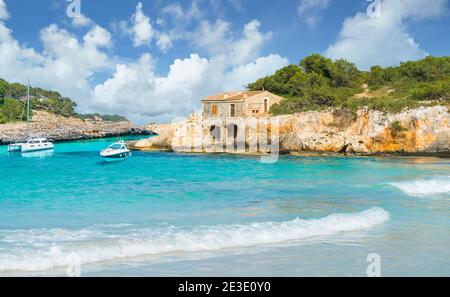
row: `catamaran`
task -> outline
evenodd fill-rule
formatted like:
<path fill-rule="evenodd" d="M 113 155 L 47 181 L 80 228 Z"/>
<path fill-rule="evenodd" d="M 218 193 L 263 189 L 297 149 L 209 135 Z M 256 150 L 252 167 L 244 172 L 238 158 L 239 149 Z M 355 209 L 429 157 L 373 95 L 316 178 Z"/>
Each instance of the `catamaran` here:
<path fill-rule="evenodd" d="M 53 143 L 44 138 L 36 138 L 32 139 L 29 139 L 26 143 L 22 144 L 21 149 L 22 153 L 26 153 L 40 151 L 48 150 L 52 150 L 55 148 L 54 147 Z"/>
<path fill-rule="evenodd" d="M 44 138 L 30 138 L 25 142 L 18 142 L 8 145 L 8 152 L 18 152 L 27 153 L 40 151 L 51 150 L 55 149 L 53 143 Z M 32 119 L 31 112 L 30 89 L 30 83 L 28 83 L 27 96 L 27 134 L 30 135 L 30 124 Z"/>

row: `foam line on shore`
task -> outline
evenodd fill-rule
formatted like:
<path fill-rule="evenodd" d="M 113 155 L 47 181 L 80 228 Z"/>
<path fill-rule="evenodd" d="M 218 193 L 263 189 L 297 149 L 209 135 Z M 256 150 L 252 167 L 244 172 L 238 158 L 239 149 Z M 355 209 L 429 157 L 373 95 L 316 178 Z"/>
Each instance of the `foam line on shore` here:
<path fill-rule="evenodd" d="M 446 194 L 450 193 L 450 176 L 437 176 L 439 177 L 424 178 L 413 180 L 401 182 L 394 182 L 389 184 L 399 189 L 405 193 L 412 196 L 428 196 L 433 195 Z"/>
<path fill-rule="evenodd" d="M 351 214 L 335 214 L 319 219 L 303 220 L 298 218 L 291 221 L 209 226 L 199 226 L 192 228 L 167 227 L 161 228 L 140 228 L 125 229 L 115 232 L 111 232 L 111 228 L 96 227 L 79 230 L 52 229 L 0 231 L 0 244 L 9 246 L 9 251 L 0 253 L 0 272 L 29 271 L 45 271 L 61 267 L 66 267 L 75 263 L 88 264 L 125 258 L 173 253 L 203 252 L 246 247 L 326 236 L 337 235 L 343 232 L 357 231 L 370 229 L 389 220 L 389 213 L 380 208 L 372 208 L 362 212 Z"/>

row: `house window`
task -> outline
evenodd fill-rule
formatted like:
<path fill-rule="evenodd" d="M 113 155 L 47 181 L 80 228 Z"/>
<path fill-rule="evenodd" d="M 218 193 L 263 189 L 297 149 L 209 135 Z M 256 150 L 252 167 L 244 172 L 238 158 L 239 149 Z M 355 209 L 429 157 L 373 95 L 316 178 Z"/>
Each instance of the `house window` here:
<path fill-rule="evenodd" d="M 218 114 L 218 106 L 216 105 L 212 105 L 212 109 L 211 113 L 212 111 L 212 116 L 217 116 Z"/>
<path fill-rule="evenodd" d="M 268 99 L 264 99 L 264 111 L 266 114 L 269 110 L 269 101 Z"/>
<path fill-rule="evenodd" d="M 230 104 L 230 117 L 233 118 L 235 117 L 235 104 Z"/>

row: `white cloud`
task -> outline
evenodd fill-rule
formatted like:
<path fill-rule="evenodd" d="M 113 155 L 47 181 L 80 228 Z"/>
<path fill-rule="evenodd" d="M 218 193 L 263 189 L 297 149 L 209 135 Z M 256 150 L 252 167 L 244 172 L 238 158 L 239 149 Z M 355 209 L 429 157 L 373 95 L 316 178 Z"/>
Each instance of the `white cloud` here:
<path fill-rule="evenodd" d="M 82 14 L 80 16 L 72 18 L 72 25 L 77 28 L 88 27 L 94 24 L 94 22 L 89 18 Z"/>
<path fill-rule="evenodd" d="M 257 57 L 262 47 L 272 38 L 272 32 L 264 33 L 260 32 L 260 22 L 256 20 L 251 21 L 244 26 L 241 39 L 236 39 L 232 37 L 231 24 L 222 20 L 218 20 L 212 25 L 207 21 L 203 21 L 193 36 L 193 41 L 195 45 L 206 50 L 210 55 L 226 60 L 229 65 L 239 65 Z"/>
<path fill-rule="evenodd" d="M 212 34 L 219 29 L 224 31 L 215 38 L 203 35 L 222 44 L 224 50 L 212 49 L 210 43 L 203 44 L 210 54 L 207 58 L 193 52 L 188 58 L 174 60 L 167 75 L 161 75 L 155 68 L 155 61 L 149 53 L 144 54 L 136 61 L 116 63 L 113 54 L 113 44 L 111 34 L 103 28 L 93 23 L 86 34 L 80 38 L 54 24 L 42 29 L 40 35 L 43 50 L 39 52 L 20 43 L 14 39 L 9 28 L 0 20 L 0 76 L 9 81 L 16 81 L 24 83 L 30 78 L 33 85 L 55 90 L 76 100 L 80 112 L 118 113 L 140 123 L 163 120 L 168 121 L 176 117 L 185 116 L 200 107 L 200 98 L 210 94 L 226 90 L 237 90 L 259 77 L 267 75 L 288 64 L 288 60 L 276 55 L 270 55 L 266 57 L 260 57 L 259 53 L 270 39 L 270 33 L 260 32 L 260 22 L 254 20 L 244 26 L 238 38 L 232 34 L 230 25 L 226 25 L 224 30 L 216 25 L 210 26 Z M 165 37 L 163 32 L 156 31 L 155 39 L 161 49 L 172 47 L 172 37 Z M 98 83 L 98 73 L 106 73 L 105 70 L 112 71 L 110 78 Z"/>
<path fill-rule="evenodd" d="M 161 26 L 165 26 L 166 24 L 166 20 L 160 17 L 158 17 L 156 21 L 157 25 Z"/>
<path fill-rule="evenodd" d="M 124 113 L 133 120 L 145 119 L 147 121 L 168 121 L 180 116 L 184 116 L 200 107 L 200 99 L 206 95 L 225 90 L 242 90 L 244 86 L 260 77 L 271 74 L 280 68 L 288 64 L 288 60 L 275 55 L 260 58 L 238 67 L 228 68 L 223 65 L 222 61 L 203 58 L 196 54 L 191 54 L 189 58 L 175 60 L 167 76 L 158 76 L 155 72 L 153 60 L 149 54 L 144 54 L 137 63 L 117 65 L 116 70 L 112 78 L 95 87 L 91 108 L 104 110 L 110 113 Z"/>
<path fill-rule="evenodd" d="M 157 45 L 160 50 L 164 53 L 167 53 L 173 46 L 173 42 L 171 37 L 169 34 L 165 33 L 158 32 L 157 35 Z"/>
<path fill-rule="evenodd" d="M 196 0 L 193 0 L 190 7 L 185 9 L 178 3 L 173 3 L 166 6 L 162 8 L 162 13 L 170 16 L 177 22 L 190 22 L 194 20 L 198 20 L 202 18 L 202 13 L 198 5 Z"/>
<path fill-rule="evenodd" d="M 145 117 L 169 120 L 176 116 L 185 115 L 193 109 L 199 99 L 196 95 L 196 92 L 203 87 L 205 74 L 209 67 L 209 61 L 193 53 L 188 59 L 178 59 L 174 61 L 167 76 L 157 76 L 155 73 L 154 64 L 149 54 L 144 54 L 137 63 L 117 65 L 116 70 L 112 78 L 95 87 L 93 102 L 98 108 L 105 108 L 110 111 L 116 113 L 120 113 L 124 111 L 133 118 Z"/>
<path fill-rule="evenodd" d="M 99 48 L 103 47 L 106 48 L 110 48 L 112 47 L 112 43 L 111 34 L 105 29 L 97 25 L 96 24 L 83 38 L 86 47 L 90 47 Z"/>
<path fill-rule="evenodd" d="M 90 94 L 89 80 L 93 77 L 95 73 L 109 66 L 109 60 L 106 54 L 102 52 L 102 48 L 112 47 L 111 35 L 103 28 L 96 26 L 88 31 L 81 43 L 75 36 L 53 24 L 43 29 L 40 34 L 43 47 L 42 53 L 38 53 L 33 49 L 20 45 L 11 35 L 11 31 L 0 21 L 0 56 L 0 77 L 10 81 L 26 82 L 29 78 L 34 85 L 57 90 L 65 95 L 75 98 L 88 98 Z"/>
<path fill-rule="evenodd" d="M 125 21 L 120 22 L 119 25 L 122 31 L 131 36 L 133 43 L 133 47 L 145 46 L 143 45 L 150 47 L 154 38 L 157 46 L 161 52 L 166 53 L 173 47 L 174 40 L 178 40 L 180 38 L 173 31 L 165 32 L 155 29 L 152 25 L 150 17 L 144 14 L 143 9 L 142 3 L 140 1 L 136 7 L 136 12 L 132 15 L 130 23 Z M 157 18 L 156 24 L 160 26 L 166 26 L 166 21 L 161 18 Z"/>
<path fill-rule="evenodd" d="M 231 53 L 230 58 L 234 65 L 239 65 L 257 57 L 264 44 L 270 40 L 272 36 L 272 32 L 264 33 L 260 32 L 260 28 L 261 24 L 258 20 L 253 20 L 244 26 L 243 39 L 235 41 L 229 45 L 231 48 Z"/>
<path fill-rule="evenodd" d="M 190 6 L 185 8 L 179 3 L 173 3 L 165 6 L 160 10 L 161 16 L 157 18 L 156 24 L 162 28 L 156 31 L 156 43 L 161 52 L 166 53 L 173 47 L 174 42 L 181 40 L 186 40 L 190 38 L 192 34 L 186 29 L 189 26 L 194 22 L 201 21 L 203 15 L 197 3 L 197 0 L 192 0 Z"/>
<path fill-rule="evenodd" d="M 270 55 L 266 57 L 260 57 L 251 62 L 239 66 L 235 68 L 227 74 L 223 89 L 226 90 L 239 90 L 250 83 L 255 81 L 258 79 L 272 74 L 281 68 L 288 65 L 289 61 L 285 58 L 283 58 L 278 55 Z"/>
<path fill-rule="evenodd" d="M 131 19 L 131 25 L 124 21 L 120 23 L 121 28 L 128 34 L 132 36 L 134 46 L 137 47 L 145 45 L 150 46 L 152 40 L 155 35 L 154 29 L 152 27 L 150 18 L 144 14 L 142 4 L 140 1 L 136 6 L 136 10 Z"/>
<path fill-rule="evenodd" d="M 446 10 L 447 0 L 437 0 L 433 1 L 423 0 L 386 0 L 382 2 L 380 17 L 369 18 L 365 13 L 359 13 L 352 17 L 345 20 L 342 28 L 339 34 L 338 41 L 327 49 L 325 55 L 331 58 L 345 58 L 355 63 L 362 69 L 367 69 L 374 65 L 388 66 L 397 64 L 406 60 L 414 60 L 422 58 L 427 55 L 426 51 L 420 48 L 419 44 L 410 35 L 407 30 L 407 22 L 422 20 L 428 18 L 441 16 Z"/>
<path fill-rule="evenodd" d="M 229 51 L 233 41 L 231 39 L 229 35 L 230 33 L 230 23 L 226 22 L 222 20 L 217 20 L 213 25 L 208 21 L 202 21 L 193 36 L 193 41 L 195 45 L 208 51 L 209 54 L 214 55 L 222 53 Z"/>
<path fill-rule="evenodd" d="M 227 90 L 242 90 L 244 86 L 260 77 L 271 74 L 280 68 L 288 64 L 288 60 L 277 55 L 270 55 L 266 57 L 257 57 L 257 53 L 268 39 L 268 33 L 259 32 L 260 23 L 255 20 L 244 26 L 242 39 L 232 39 L 224 36 L 228 34 L 217 34 L 210 40 L 215 40 L 225 47 L 224 51 L 212 50 L 210 58 L 203 58 L 196 54 L 191 54 L 189 58 L 175 60 L 171 66 L 167 76 L 161 76 L 156 74 L 153 60 L 149 54 L 144 54 L 138 62 L 129 64 L 118 65 L 112 78 L 100 85 L 96 86 L 91 108 L 101 108 L 111 113 L 126 113 L 130 118 L 138 120 L 143 118 L 162 121 L 169 121 L 175 117 L 184 116 L 200 107 L 200 99 L 205 96 L 217 92 Z M 222 28 L 223 25 L 205 26 L 209 28 Z M 207 48 L 210 43 L 206 43 Z"/>
<path fill-rule="evenodd" d="M 8 19 L 9 18 L 9 14 L 7 10 L 6 5 L 4 1 L 5 0 L 0 0 L 0 21 L 4 21 Z"/>
<path fill-rule="evenodd" d="M 234 9 L 238 11 L 242 11 L 244 10 L 243 5 L 243 0 L 228 0 L 228 1 Z"/>
<path fill-rule="evenodd" d="M 307 25 L 311 28 L 316 27 L 321 20 L 323 11 L 327 9 L 330 6 L 331 0 L 301 0 L 298 9 L 298 14 Z"/>

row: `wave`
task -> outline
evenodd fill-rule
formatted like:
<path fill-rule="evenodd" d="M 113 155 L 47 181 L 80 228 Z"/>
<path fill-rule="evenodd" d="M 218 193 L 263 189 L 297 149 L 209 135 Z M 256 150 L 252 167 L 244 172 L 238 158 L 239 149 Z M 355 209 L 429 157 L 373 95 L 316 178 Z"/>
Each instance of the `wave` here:
<path fill-rule="evenodd" d="M 442 176 L 440 177 L 424 178 L 410 181 L 389 183 L 390 185 L 398 188 L 404 192 L 409 195 L 416 196 L 422 196 L 443 194 L 450 193 L 450 176 Z"/>
<path fill-rule="evenodd" d="M 363 212 L 352 214 L 335 214 L 319 219 L 303 220 L 299 218 L 285 222 L 274 222 L 210 226 L 200 226 L 192 228 L 165 227 L 157 228 L 130 229 L 126 228 L 120 231 L 96 227 L 79 230 L 51 229 L 0 231 L 0 245 L 9 244 L 10 248 L 2 250 L 12 250 L 11 253 L 0 253 L 0 272 L 29 271 L 45 271 L 53 269 L 66 267 L 75 264 L 88 264 L 132 257 L 148 256 L 161 254 L 216 251 L 226 249 L 241 248 L 259 245 L 280 243 L 288 241 L 335 235 L 339 233 L 369 229 L 385 222 L 389 219 L 389 213 L 380 208 L 372 208 Z"/>

